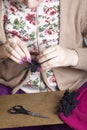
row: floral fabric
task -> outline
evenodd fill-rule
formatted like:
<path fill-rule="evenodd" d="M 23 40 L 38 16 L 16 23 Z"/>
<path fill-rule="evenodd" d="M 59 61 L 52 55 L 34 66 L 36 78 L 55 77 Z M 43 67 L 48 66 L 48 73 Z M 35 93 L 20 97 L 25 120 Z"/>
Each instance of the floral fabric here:
<path fill-rule="evenodd" d="M 59 0 L 43 0 L 40 5 L 36 8 L 35 9 L 31 9 L 24 5 L 20 3 L 19 3 L 15 0 L 3 0 L 4 4 L 4 14 L 3 19 L 4 21 L 5 31 L 7 38 L 14 37 L 12 36 L 17 36 L 23 40 L 25 45 L 29 50 L 33 57 L 35 58 L 36 54 L 38 54 L 47 48 L 51 46 L 53 46 L 59 43 L 59 32 L 60 32 L 59 28 L 59 24 L 60 18 L 59 20 L 60 14 L 60 4 Z M 40 72 L 34 72 L 36 73 L 32 73 L 29 80 L 27 81 L 21 89 L 28 93 L 44 91 L 47 91 L 47 89 L 41 77 L 41 76 Z M 50 84 L 51 89 L 54 91 L 56 90 L 56 80 L 52 70 L 50 69 L 46 71 L 48 81 Z"/>

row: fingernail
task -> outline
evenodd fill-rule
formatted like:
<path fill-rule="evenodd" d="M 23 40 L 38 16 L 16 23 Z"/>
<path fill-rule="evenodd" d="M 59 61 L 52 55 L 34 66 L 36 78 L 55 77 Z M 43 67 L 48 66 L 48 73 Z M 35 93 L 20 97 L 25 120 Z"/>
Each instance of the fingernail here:
<path fill-rule="evenodd" d="M 20 64 L 23 64 L 23 61 L 20 61 Z"/>
<path fill-rule="evenodd" d="M 23 56 L 22 61 L 25 61 L 26 59 L 26 57 L 24 57 Z"/>
<path fill-rule="evenodd" d="M 28 62 L 31 63 L 31 58 L 28 58 Z"/>
<path fill-rule="evenodd" d="M 37 70 L 40 71 L 43 69 L 40 67 L 38 67 Z"/>

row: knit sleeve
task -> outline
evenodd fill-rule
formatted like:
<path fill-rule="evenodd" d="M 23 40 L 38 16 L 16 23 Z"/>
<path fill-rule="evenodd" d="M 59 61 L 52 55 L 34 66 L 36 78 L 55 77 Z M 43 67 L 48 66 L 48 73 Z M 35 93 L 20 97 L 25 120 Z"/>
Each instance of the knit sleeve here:
<path fill-rule="evenodd" d="M 87 38 L 87 0 L 82 0 L 83 2 L 81 12 L 81 22 L 80 20 L 81 26 L 81 32 L 83 36 Z"/>
<path fill-rule="evenodd" d="M 81 0 L 81 16 L 80 21 L 81 33 L 83 37 L 84 47 L 83 44 L 81 48 L 75 48 L 76 52 L 78 53 L 79 59 L 79 60 L 76 66 L 74 67 L 77 69 L 79 69 L 87 71 L 87 0 Z"/>

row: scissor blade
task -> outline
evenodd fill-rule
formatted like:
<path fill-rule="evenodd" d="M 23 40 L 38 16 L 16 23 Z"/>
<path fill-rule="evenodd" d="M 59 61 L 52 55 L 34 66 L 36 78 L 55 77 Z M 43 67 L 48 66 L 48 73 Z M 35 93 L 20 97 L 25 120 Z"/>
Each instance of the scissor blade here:
<path fill-rule="evenodd" d="M 50 118 L 45 116 L 44 116 L 40 114 L 32 112 L 29 111 L 28 113 L 29 115 L 38 117 L 43 118 Z"/>

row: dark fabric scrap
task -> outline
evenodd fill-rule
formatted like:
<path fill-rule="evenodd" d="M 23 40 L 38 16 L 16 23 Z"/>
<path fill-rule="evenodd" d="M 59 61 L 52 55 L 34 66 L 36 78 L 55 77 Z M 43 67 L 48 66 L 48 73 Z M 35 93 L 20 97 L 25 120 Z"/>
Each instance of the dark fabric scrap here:
<path fill-rule="evenodd" d="M 70 90 L 66 90 L 61 100 L 60 101 L 60 102 L 57 108 L 57 113 L 62 113 L 63 111 L 63 113 L 67 118 L 69 116 L 72 111 L 76 106 L 78 103 L 78 101 L 76 99 L 77 95 L 78 95 L 76 91 L 70 92 L 68 91 Z"/>

